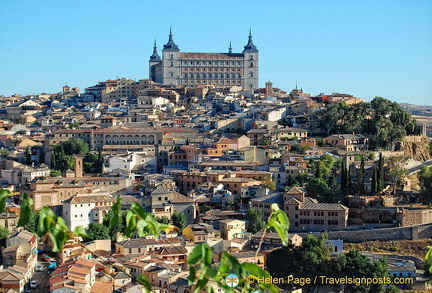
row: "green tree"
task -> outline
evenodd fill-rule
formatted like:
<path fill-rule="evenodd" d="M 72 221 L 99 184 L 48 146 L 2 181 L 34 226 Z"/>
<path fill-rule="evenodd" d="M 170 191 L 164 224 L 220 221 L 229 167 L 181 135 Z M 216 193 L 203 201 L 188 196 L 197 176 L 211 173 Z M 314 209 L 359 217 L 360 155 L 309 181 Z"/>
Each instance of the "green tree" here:
<path fill-rule="evenodd" d="M 24 229 L 33 233 L 37 233 L 37 229 L 39 222 L 39 213 L 33 210 L 31 210 L 28 222 L 24 225 Z"/>
<path fill-rule="evenodd" d="M 62 175 L 61 171 L 57 170 L 51 170 L 50 173 L 50 177 L 61 177 Z"/>
<path fill-rule="evenodd" d="M 429 166 L 423 165 L 419 173 L 419 178 L 421 190 L 421 193 L 423 198 L 423 202 L 428 204 L 432 204 L 432 166 Z"/>
<path fill-rule="evenodd" d="M 320 178 L 313 178 L 307 182 L 306 189 L 305 187 L 308 196 L 316 199 L 320 202 L 334 202 L 336 199 L 332 197 L 334 195 L 331 191 L 327 183 L 324 179 Z"/>
<path fill-rule="evenodd" d="M 292 275 L 296 277 L 310 277 L 314 278 L 315 276 L 323 274 L 323 269 L 329 261 L 330 255 L 330 248 L 325 245 L 327 240 L 324 234 L 321 238 L 317 238 L 311 235 L 307 235 L 303 240 L 302 245 L 296 247 L 292 245 L 285 246 L 270 253 L 267 258 L 267 267 L 270 274 L 274 277 L 284 277 Z"/>
<path fill-rule="evenodd" d="M 407 158 L 401 157 L 391 157 L 386 160 L 387 161 L 387 165 L 385 169 L 386 171 L 385 173 L 390 180 L 394 185 L 394 195 L 396 195 L 396 191 L 397 185 L 403 185 L 404 179 L 406 175 L 407 177 L 408 172 L 406 166 L 406 164 Z"/>
<path fill-rule="evenodd" d="M 30 165 L 32 164 L 31 155 L 31 151 L 29 146 L 27 146 L 25 152 L 26 165 Z"/>
<path fill-rule="evenodd" d="M 157 218 L 157 221 L 160 223 L 165 224 L 169 224 L 169 220 L 170 221 L 168 217 L 164 216 Z"/>
<path fill-rule="evenodd" d="M 306 150 L 308 150 L 311 148 L 308 146 L 303 146 L 299 144 L 296 144 L 292 146 L 291 145 L 290 152 L 297 153 L 303 155 L 307 154 L 306 153 Z"/>
<path fill-rule="evenodd" d="M 174 226 L 178 227 L 181 232 L 187 225 L 186 215 L 183 213 L 179 213 L 176 211 L 174 211 L 173 216 L 172 214 L 171 220 Z"/>
<path fill-rule="evenodd" d="M 378 177 L 377 166 L 374 166 L 373 169 L 371 185 L 371 193 L 372 195 L 376 195 L 378 192 L 378 185 L 377 187 L 378 181 Z"/>
<path fill-rule="evenodd" d="M 361 156 L 361 161 L 359 170 L 357 170 L 356 187 L 356 189 L 359 195 L 365 195 L 365 186 L 364 182 L 365 178 L 365 165 L 364 156 Z"/>
<path fill-rule="evenodd" d="M 80 124 L 76 122 L 72 122 L 74 123 L 71 123 L 70 128 L 73 129 L 79 129 L 80 125 Z"/>
<path fill-rule="evenodd" d="M 64 150 L 66 155 L 71 155 L 78 154 L 83 155 L 89 152 L 89 147 L 87 143 L 82 139 L 78 138 L 72 138 L 67 141 L 62 143 L 63 147 Z"/>
<path fill-rule="evenodd" d="M 272 180 L 267 180 L 263 182 L 259 185 L 263 187 L 264 187 L 273 191 L 276 190 L 276 182 Z"/>
<path fill-rule="evenodd" d="M 383 191 L 384 187 L 384 160 L 381 152 L 379 156 L 379 157 L 377 173 L 377 192 L 380 193 Z"/>
<path fill-rule="evenodd" d="M 55 170 L 57 170 L 57 163 L 56 152 L 54 151 L 52 152 L 51 161 L 51 168 Z"/>
<path fill-rule="evenodd" d="M 252 233 L 254 234 L 260 231 L 263 231 L 265 227 L 265 223 L 263 220 L 263 212 L 260 210 L 251 208 L 247 211 L 246 215 L 247 225 L 247 231 Z"/>
<path fill-rule="evenodd" d="M 359 252 L 354 250 L 342 255 L 335 260 L 336 265 L 332 266 L 333 268 L 337 268 L 334 273 L 336 277 L 350 276 L 354 276 L 357 278 L 386 278 L 391 279 L 388 273 L 388 266 L 385 259 L 372 263 L 370 262 L 368 258 Z M 384 284 L 378 285 L 362 283 L 356 284 L 345 284 L 345 292 L 359 293 L 368 292 L 380 293 L 391 292 L 398 292 L 397 288 L 391 285 Z"/>
<path fill-rule="evenodd" d="M 109 226 L 111 217 L 112 219 L 113 211 L 111 210 L 104 216 L 103 221 L 103 225 L 108 228 L 108 232 L 110 237 L 113 242 L 116 242 L 119 235 L 119 234 L 123 234 L 124 230 L 125 230 L 126 220 L 126 213 L 122 212 L 119 216 L 119 218 L 116 224 Z"/>
<path fill-rule="evenodd" d="M 7 226 L 5 227 L 0 227 L 0 243 L 1 247 L 6 247 L 6 240 L 10 234 L 8 227 Z M 7 219 L 6 222 L 7 224 Z"/>
<path fill-rule="evenodd" d="M 93 236 L 92 239 L 92 240 L 96 240 L 111 239 L 111 236 L 110 238 L 108 227 L 105 226 L 101 224 L 95 223 L 90 223 L 88 227 L 88 232 Z"/>
<path fill-rule="evenodd" d="M 345 164 L 345 160 L 342 160 L 341 165 L 341 192 L 343 195 L 347 195 L 349 190 L 349 186 L 350 182 L 349 177 L 347 166 Z"/>

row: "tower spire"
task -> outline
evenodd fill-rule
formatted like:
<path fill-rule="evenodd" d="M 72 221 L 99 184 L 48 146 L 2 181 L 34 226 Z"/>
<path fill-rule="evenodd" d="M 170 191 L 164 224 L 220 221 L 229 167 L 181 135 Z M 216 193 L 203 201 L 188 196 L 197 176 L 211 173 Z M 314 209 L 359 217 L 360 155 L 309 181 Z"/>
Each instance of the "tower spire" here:
<path fill-rule="evenodd" d="M 161 59 L 157 52 L 157 48 L 156 39 L 154 41 L 153 53 L 150 57 L 150 61 L 153 62 L 160 62 L 161 60 Z"/>
<path fill-rule="evenodd" d="M 173 41 L 173 39 L 172 36 L 173 38 L 172 32 L 172 28 L 170 24 L 169 40 L 169 41 Z"/>
<path fill-rule="evenodd" d="M 230 53 L 232 53 L 232 44 L 230 39 L 229 52 Z"/>
<path fill-rule="evenodd" d="M 170 24 L 169 38 L 168 42 L 165 46 L 164 44 L 164 50 L 168 50 L 167 49 L 176 51 L 180 51 L 178 47 L 179 46 L 175 44 L 173 40 L 172 28 Z"/>
<path fill-rule="evenodd" d="M 257 52 L 258 51 L 256 46 L 253 43 L 253 38 L 251 28 L 250 28 L 249 32 L 248 41 L 247 45 L 244 48 L 244 50 L 248 50 Z"/>

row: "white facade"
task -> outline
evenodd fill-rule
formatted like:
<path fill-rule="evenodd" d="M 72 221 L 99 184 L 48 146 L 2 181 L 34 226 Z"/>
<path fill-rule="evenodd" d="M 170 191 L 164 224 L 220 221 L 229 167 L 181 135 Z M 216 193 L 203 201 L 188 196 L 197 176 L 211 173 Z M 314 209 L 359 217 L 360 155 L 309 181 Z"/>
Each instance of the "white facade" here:
<path fill-rule="evenodd" d="M 68 226 L 71 230 L 75 229 L 77 226 L 81 226 L 87 228 L 90 223 L 102 223 L 103 218 L 108 212 L 111 208 L 116 199 L 107 193 L 89 193 L 87 194 L 79 194 L 71 198 L 63 203 L 63 216 Z"/>
<path fill-rule="evenodd" d="M 131 153 L 127 153 L 122 155 L 118 155 L 112 156 L 107 159 L 106 164 L 104 164 L 103 169 L 104 172 L 110 172 L 114 170 L 119 169 L 124 170 L 130 173 L 134 170 L 140 169 L 140 168 L 144 169 L 147 167 L 152 170 L 152 169 L 156 168 L 157 164 L 157 157 L 149 155 L 145 152 L 135 152 Z M 153 166 L 154 168 L 149 167 Z"/>

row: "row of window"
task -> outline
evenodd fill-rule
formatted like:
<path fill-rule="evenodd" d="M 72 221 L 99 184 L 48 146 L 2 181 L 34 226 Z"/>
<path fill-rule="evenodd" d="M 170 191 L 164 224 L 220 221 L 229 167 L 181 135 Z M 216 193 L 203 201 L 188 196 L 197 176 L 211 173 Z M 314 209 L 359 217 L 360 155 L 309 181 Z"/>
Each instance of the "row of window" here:
<path fill-rule="evenodd" d="M 195 65 L 210 66 L 208 65 L 215 66 L 225 66 L 223 65 L 230 66 L 243 66 L 243 62 L 241 61 L 217 61 L 197 61 L 193 60 L 189 61 L 183 60 L 185 61 L 181 61 L 181 65 Z M 253 58 L 250 59 L 253 60 Z"/>
<path fill-rule="evenodd" d="M 324 217 L 325 213 L 324 211 L 314 211 L 313 214 L 313 216 L 322 217 Z M 328 216 L 332 217 L 336 217 L 338 216 L 338 212 L 327 212 Z M 308 216 L 310 215 L 310 211 L 300 211 L 300 215 L 303 216 Z"/>
<path fill-rule="evenodd" d="M 185 78 L 242 78 L 241 74 L 229 73 L 224 74 L 222 73 L 218 74 L 218 73 L 213 74 L 211 73 L 208 74 L 204 73 L 203 74 L 197 73 L 184 73 L 183 76 Z M 252 75 L 253 77 L 253 72 Z"/>
<path fill-rule="evenodd" d="M 327 223 L 327 225 L 332 226 L 337 226 L 338 224 L 338 220 L 328 220 Z M 300 219 L 300 224 L 305 224 L 307 225 L 312 223 L 312 220 L 310 219 Z M 324 220 L 320 219 L 315 219 L 314 221 L 313 219 L 313 224 L 318 225 L 324 225 Z"/>
<path fill-rule="evenodd" d="M 202 70 L 199 68 L 183 68 L 183 71 L 187 71 L 189 70 L 191 72 L 203 72 L 207 71 L 211 72 L 214 70 L 211 68 L 202 68 Z M 231 68 L 219 68 L 219 71 L 217 67 L 216 69 L 215 67 L 214 72 L 220 71 L 221 72 L 240 72 L 243 70 L 239 68 L 236 70 L 237 69 Z"/>
<path fill-rule="evenodd" d="M 243 83 L 239 80 L 207 80 L 200 80 L 194 79 L 196 80 L 183 80 L 182 83 L 184 85 L 193 85 L 208 84 L 214 84 L 225 85 L 223 84 L 230 85 L 237 85 L 239 86 Z"/>

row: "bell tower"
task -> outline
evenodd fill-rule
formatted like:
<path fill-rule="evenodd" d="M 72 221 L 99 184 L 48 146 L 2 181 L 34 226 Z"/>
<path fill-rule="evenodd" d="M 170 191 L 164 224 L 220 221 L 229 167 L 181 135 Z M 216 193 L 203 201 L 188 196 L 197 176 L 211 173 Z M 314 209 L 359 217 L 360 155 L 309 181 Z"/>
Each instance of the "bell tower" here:
<path fill-rule="evenodd" d="M 244 90 L 253 90 L 258 88 L 258 51 L 257 47 L 253 44 L 253 38 L 251 30 L 249 32 L 248 42 L 243 51 L 244 57 L 244 73 L 245 77 L 244 84 Z"/>

